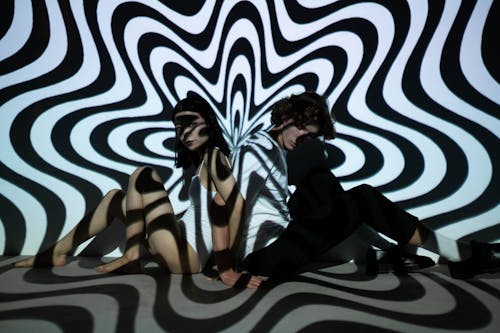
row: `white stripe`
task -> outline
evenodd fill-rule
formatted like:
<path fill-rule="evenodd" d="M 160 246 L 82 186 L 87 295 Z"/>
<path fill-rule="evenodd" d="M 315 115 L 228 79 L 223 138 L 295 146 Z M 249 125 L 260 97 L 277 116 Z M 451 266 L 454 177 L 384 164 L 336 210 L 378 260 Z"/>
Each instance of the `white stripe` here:
<path fill-rule="evenodd" d="M 468 174 L 462 185 L 456 192 L 437 202 L 422 206 L 412 210 L 412 213 L 420 217 L 427 217 L 460 208 L 472 202 L 481 195 L 491 180 L 493 171 L 491 161 L 487 151 L 472 135 L 456 125 L 436 119 L 434 127 L 450 138 L 463 150 L 467 162 Z M 442 58 L 442 48 L 459 8 L 460 4 L 456 2 L 446 2 L 444 13 L 435 33 L 430 42 L 422 63 L 421 74 L 422 86 L 428 95 L 445 108 L 483 126 L 492 130 L 496 128 L 496 133 L 500 136 L 500 121 L 492 119 L 487 115 L 467 104 L 448 90 L 440 74 L 440 62 Z M 489 124 L 485 124 L 486 120 Z"/>
<path fill-rule="evenodd" d="M 407 99 L 402 89 L 403 79 L 403 74 L 406 65 L 423 30 L 428 13 L 427 2 L 418 1 L 409 1 L 411 16 L 410 21 L 411 23 L 407 38 L 389 71 L 385 80 L 383 90 L 384 99 L 391 108 L 409 118 L 433 128 L 440 120 L 433 116 L 429 115 L 428 111 L 419 108 Z M 404 127 L 399 130 L 399 133 L 404 133 L 404 137 L 416 146 L 419 150 L 424 160 L 424 168 L 419 178 L 414 182 L 408 186 L 402 189 L 383 193 L 392 200 L 398 201 L 420 196 L 433 190 L 442 180 L 446 172 L 446 162 L 443 151 L 432 139 L 428 138 L 423 134 L 411 128 Z"/>
<path fill-rule="evenodd" d="M 21 68 L 9 73 L 0 76 L 0 89 L 41 76 L 49 72 L 58 66 L 63 59 L 67 50 L 67 41 L 66 30 L 61 12 L 56 2 L 49 1 L 47 4 L 48 17 L 50 18 L 49 23 L 49 28 L 51 32 L 47 47 L 41 56 L 39 57 L 33 62 Z"/>
<path fill-rule="evenodd" d="M 47 218 L 46 212 L 43 206 L 31 194 L 20 188 L 0 178 L 0 187 L 2 190 L 2 195 L 12 202 L 19 210 L 25 222 L 26 232 L 23 246 L 20 252 L 20 255 L 33 255 L 37 253 L 42 243 L 43 239 L 46 234 Z M 4 244 L 0 246 L 2 253 L 4 252 L 5 240 L 0 239 L 0 244 Z M 2 225 L 2 234 L 3 236 L 5 231 Z M 5 235 L 6 239 L 10 235 Z M 21 221 L 17 221 L 17 223 L 21 223 Z"/>
<path fill-rule="evenodd" d="M 33 28 L 33 9 L 29 0 L 15 0 L 13 19 L 8 31 L 0 40 L 0 61 L 1 61 L 13 55 L 23 47 L 27 41 Z"/>
<path fill-rule="evenodd" d="M 484 64 L 481 49 L 483 30 L 488 14 L 493 2 L 492 0 L 483 0 L 477 2 L 464 32 L 460 49 L 460 62 L 463 72 L 469 83 L 482 94 L 497 104 L 500 104 L 500 85 L 491 75 Z"/>

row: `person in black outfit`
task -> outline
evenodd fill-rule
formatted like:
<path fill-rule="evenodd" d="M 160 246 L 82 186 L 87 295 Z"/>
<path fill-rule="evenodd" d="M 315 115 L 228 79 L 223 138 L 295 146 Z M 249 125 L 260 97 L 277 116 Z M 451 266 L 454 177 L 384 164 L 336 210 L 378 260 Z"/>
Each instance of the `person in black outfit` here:
<path fill-rule="evenodd" d="M 240 268 L 256 275 L 269 276 L 268 285 L 281 281 L 302 271 L 312 262 L 353 233 L 360 225 L 365 224 L 399 243 L 385 249 L 368 251 L 366 261 L 366 274 L 376 274 L 382 272 L 405 273 L 435 265 L 433 259 L 408 252 L 405 247 L 409 246 L 418 247 L 422 245 L 429 231 L 420 223 L 419 219 L 399 207 L 370 185 L 364 184 L 345 191 L 331 169 L 323 143 L 317 137 L 322 136 L 327 139 L 334 138 L 335 130 L 324 98 L 313 92 L 305 92 L 278 101 L 273 107 L 271 118 L 274 127 L 270 133 L 287 155 L 288 173 L 289 184 L 297 187 L 288 202 L 291 221 L 285 230 L 277 240 L 268 246 L 252 253 L 243 260 Z M 459 274 L 468 271 L 469 266 L 463 264 L 451 275 L 457 277 L 471 277 L 469 272 L 467 276 Z M 488 261 L 489 265 L 499 267 L 498 258 L 496 262 Z M 486 255 L 491 257 L 492 251 Z"/>

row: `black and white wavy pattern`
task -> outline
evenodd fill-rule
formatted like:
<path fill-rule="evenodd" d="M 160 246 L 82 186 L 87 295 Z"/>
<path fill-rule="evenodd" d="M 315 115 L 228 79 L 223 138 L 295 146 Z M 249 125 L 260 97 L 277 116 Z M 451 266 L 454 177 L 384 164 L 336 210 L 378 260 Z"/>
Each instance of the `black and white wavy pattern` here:
<path fill-rule="evenodd" d="M 281 97 L 308 89 L 326 95 L 337 121 L 338 138 L 331 142 L 339 163 L 333 170 L 347 188 L 366 182 L 372 184 L 449 239 L 500 239 L 498 192 L 500 161 L 498 155 L 500 128 L 500 69 L 495 54 L 499 3 L 491 1 L 319 1 L 208 1 L 198 7 L 184 1 L 172 8 L 157 1 L 18 1 L 0 3 L 0 252 L 7 254 L 32 254 L 54 242 L 71 228 L 108 189 L 126 185 L 127 175 L 139 165 L 150 164 L 158 168 L 179 211 L 187 205 L 181 190 L 180 172 L 173 167 L 173 131 L 170 117 L 172 106 L 191 89 L 206 97 L 219 113 L 219 119 L 227 138 L 235 150 L 253 131 L 269 127 L 269 107 Z"/>
<path fill-rule="evenodd" d="M 73 261 L 66 266 L 50 269 L 19 269 L 6 267 L 9 260 L 0 261 L 0 327 L 6 332 L 189 332 L 202 330 L 206 332 L 410 332 L 497 332 L 500 325 L 499 300 L 499 279 L 479 278 L 471 281 L 455 280 L 436 267 L 431 271 L 403 276 L 385 274 L 376 278 L 368 277 L 351 263 L 303 274 L 288 282 L 267 290 L 231 290 L 219 282 L 210 281 L 200 274 L 191 276 L 170 275 L 158 270 L 153 266 L 149 267 L 146 274 L 134 275 L 119 275 L 99 274 L 92 269 L 98 259 L 89 257 Z"/>

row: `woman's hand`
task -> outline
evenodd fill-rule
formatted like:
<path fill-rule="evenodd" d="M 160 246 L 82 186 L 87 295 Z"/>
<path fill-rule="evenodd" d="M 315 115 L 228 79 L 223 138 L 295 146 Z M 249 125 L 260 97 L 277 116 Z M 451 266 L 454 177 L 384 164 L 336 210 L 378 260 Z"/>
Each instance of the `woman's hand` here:
<path fill-rule="evenodd" d="M 233 269 L 229 269 L 222 272 L 220 272 L 219 276 L 223 283 L 231 287 L 234 287 L 238 280 L 239 279 L 240 279 L 243 274 L 235 271 Z M 246 288 L 254 289 L 259 287 L 262 281 L 261 279 L 255 276 L 251 276 L 247 284 L 246 283 Z"/>

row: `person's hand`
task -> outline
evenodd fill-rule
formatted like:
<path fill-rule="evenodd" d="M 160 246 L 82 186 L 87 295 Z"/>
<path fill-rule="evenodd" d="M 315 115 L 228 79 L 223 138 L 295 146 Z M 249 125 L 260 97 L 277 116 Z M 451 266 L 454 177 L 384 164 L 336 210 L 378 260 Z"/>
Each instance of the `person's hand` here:
<path fill-rule="evenodd" d="M 234 287 L 243 274 L 235 271 L 233 269 L 229 269 L 222 272 L 220 272 L 219 276 L 222 282 L 226 285 L 231 286 L 229 287 Z M 246 285 L 246 288 L 254 289 L 259 287 L 262 281 L 261 279 L 255 276 L 251 276 Z"/>

